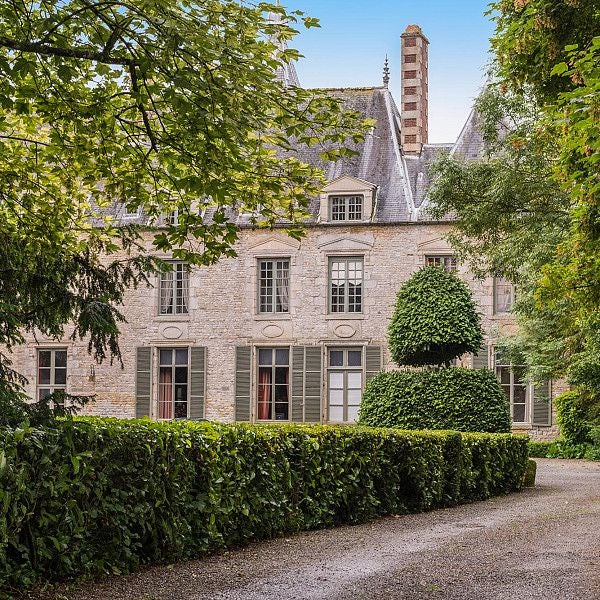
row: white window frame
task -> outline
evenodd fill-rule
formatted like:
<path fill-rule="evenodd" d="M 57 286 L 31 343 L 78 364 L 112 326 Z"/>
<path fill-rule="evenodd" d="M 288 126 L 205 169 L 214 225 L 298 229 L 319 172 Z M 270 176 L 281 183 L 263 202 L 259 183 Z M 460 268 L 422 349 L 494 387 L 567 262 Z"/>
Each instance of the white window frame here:
<path fill-rule="evenodd" d="M 531 419 L 531 411 L 532 385 L 524 381 L 520 383 L 515 381 L 515 369 L 525 369 L 524 365 L 516 365 L 502 360 L 498 353 L 494 351 L 494 370 L 500 384 L 504 391 L 508 387 L 508 396 L 511 422 L 516 425 L 526 425 L 530 423 Z M 514 420 L 514 406 L 515 408 L 514 395 L 516 386 L 522 386 L 525 390 L 525 395 L 524 402 L 516 403 L 524 408 L 524 420 Z M 509 384 L 502 383 L 502 369 L 509 369 Z"/>
<path fill-rule="evenodd" d="M 455 256 L 450 254 L 426 254 L 424 258 L 426 266 L 434 266 L 443 268 L 450 272 L 457 272 L 457 261 Z"/>
<path fill-rule="evenodd" d="M 156 347 L 156 363 L 157 369 L 155 378 L 157 389 L 157 409 L 156 414 L 157 420 L 167 420 L 188 419 L 190 414 L 191 380 L 191 348 L 188 346 L 175 346 Z M 185 366 L 187 370 L 186 411 L 186 417 L 175 417 L 175 400 L 176 394 L 175 389 L 178 382 L 175 381 L 175 368 Z M 161 386 L 164 385 L 160 380 L 162 367 L 171 367 L 171 405 L 172 417 L 161 417 Z M 187 364 L 176 364 L 176 350 L 187 350 Z M 166 364 L 161 363 L 161 351 L 171 351 L 171 364 Z"/>
<path fill-rule="evenodd" d="M 326 397 L 327 407 L 327 420 L 331 423 L 352 423 L 356 422 L 348 419 L 349 406 L 348 397 L 349 389 L 356 390 L 360 388 L 349 388 L 348 383 L 348 373 L 360 373 L 361 377 L 360 397 L 358 405 L 351 405 L 360 407 L 362 399 L 362 393 L 364 389 L 366 373 L 365 370 L 365 346 L 330 346 L 326 347 L 326 355 L 327 393 Z M 342 392 L 343 396 L 342 403 L 343 416 L 342 420 L 332 420 L 331 415 L 331 392 L 340 388 L 331 388 L 331 374 L 342 374 L 343 380 Z M 348 353 L 350 351 L 361 352 L 361 362 L 360 366 L 349 366 Z M 341 366 L 335 365 L 331 365 L 331 352 L 339 351 L 343 352 L 343 360 Z"/>
<path fill-rule="evenodd" d="M 291 268 L 291 257 L 281 257 L 257 258 L 257 302 L 259 314 L 272 314 L 285 315 L 290 313 L 291 289 L 291 280 L 290 276 Z M 266 300 L 269 296 L 263 295 L 263 279 L 262 275 L 263 269 L 263 263 L 270 263 L 272 271 L 270 300 L 271 308 L 270 310 L 263 308 L 263 296 Z M 280 268 L 287 269 L 287 305 L 285 305 L 277 300 L 281 297 L 279 293 L 280 287 L 278 283 L 279 279 L 279 263 L 287 263 L 287 267 L 283 266 Z"/>
<path fill-rule="evenodd" d="M 44 397 L 58 391 L 62 391 L 66 392 L 68 372 L 68 355 L 67 348 L 63 347 L 51 348 L 45 347 L 37 348 L 36 359 L 37 357 L 36 382 L 36 402 L 41 399 L 40 393 L 44 390 L 50 392 L 44 395 Z M 40 354 L 43 352 L 50 352 L 50 367 L 42 367 L 40 364 Z M 56 367 L 56 352 L 65 352 L 65 367 Z M 56 384 L 56 369 L 60 369 L 65 371 L 65 384 Z M 41 382 L 40 369 L 48 369 L 50 372 L 50 382 L 46 384 Z"/>
<path fill-rule="evenodd" d="M 364 255 L 356 255 L 354 256 L 328 256 L 328 313 L 331 315 L 360 315 L 364 314 L 364 306 L 365 296 L 364 292 L 365 284 Z M 333 265 L 337 262 L 345 262 L 344 296 L 343 310 L 333 310 Z M 360 292 L 360 310 L 350 311 L 349 280 L 349 263 L 360 263 L 361 267 Z"/>
<path fill-rule="evenodd" d="M 292 418 L 292 379 L 293 375 L 292 354 L 292 348 L 288 346 L 264 345 L 266 346 L 256 346 L 255 351 L 255 363 L 256 383 L 254 395 L 256 411 L 256 422 L 264 423 L 273 422 L 284 423 L 291 422 Z M 282 385 L 276 383 L 276 367 L 287 367 L 288 371 L 287 390 L 287 419 L 277 419 L 276 404 L 276 385 Z M 260 418 L 260 408 L 259 404 L 261 390 L 260 377 L 260 367 L 264 368 L 271 367 L 270 396 L 271 418 Z M 270 365 L 260 363 L 260 352 L 266 350 L 271 351 L 272 355 Z M 277 351 L 285 350 L 288 354 L 287 364 L 283 364 L 277 365 Z"/>
<path fill-rule="evenodd" d="M 495 315 L 501 315 L 510 314 L 515 300 L 515 289 L 513 284 L 505 278 L 499 277 L 493 277 L 493 309 Z M 500 286 L 510 287 L 510 299 L 507 308 L 501 310 L 499 309 L 498 294 L 498 290 Z"/>
<path fill-rule="evenodd" d="M 172 270 L 159 274 L 158 297 L 158 315 L 162 317 L 177 316 L 184 316 L 189 314 L 189 302 L 190 296 L 189 291 L 190 275 L 188 263 L 181 261 L 171 261 Z M 167 296 L 171 296 L 169 302 L 165 302 Z"/>
<path fill-rule="evenodd" d="M 333 194 L 328 196 L 329 210 L 329 220 L 332 222 L 358 222 L 363 220 L 364 214 L 364 194 Z M 340 208 L 342 210 L 333 210 Z"/>

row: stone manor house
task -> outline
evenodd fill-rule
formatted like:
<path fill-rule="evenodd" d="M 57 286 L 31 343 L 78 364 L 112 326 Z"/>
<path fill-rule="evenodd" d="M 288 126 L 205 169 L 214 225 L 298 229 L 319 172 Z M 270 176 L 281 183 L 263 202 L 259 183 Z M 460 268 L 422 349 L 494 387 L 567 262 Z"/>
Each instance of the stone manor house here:
<path fill-rule="evenodd" d="M 281 230 L 251 230 L 242 214 L 237 219 L 240 229 L 236 258 L 222 258 L 215 266 L 187 270 L 185 264 L 173 262 L 173 271 L 155 279 L 154 287 L 129 291 L 124 310 L 128 323 L 121 331 L 124 367 L 95 363 L 87 353 L 87 343 L 38 338 L 15 350 L 14 364 L 29 380 L 27 392 L 37 398 L 58 389 L 97 396 L 88 413 L 124 417 L 215 419 L 224 421 L 349 423 L 356 420 L 365 383 L 378 371 L 393 369 L 387 346 L 387 328 L 399 286 L 423 265 L 439 265 L 456 272 L 471 287 L 479 307 L 487 335 L 486 345 L 477 356 L 462 357 L 463 366 L 494 369 L 509 399 L 514 428 L 541 439 L 557 434 L 549 398 L 552 394 L 550 382 L 539 391 L 523 380 L 521 367 L 507 364 L 493 347 L 500 332 L 515 329 L 510 311 L 513 298 L 512 284 L 502 279 L 477 280 L 456 260 L 445 238 L 453 222 L 432 220 L 427 213 L 428 168 L 438 152 L 448 152 L 467 159 L 479 156 L 482 147 L 475 114 L 471 114 L 454 144 L 428 144 L 428 41 L 418 26 L 411 25 L 401 36 L 401 107 L 397 107 L 388 88 L 387 63 L 382 87 L 331 90 L 350 108 L 376 120 L 376 126 L 358 150 L 358 156 L 323 165 L 328 182 L 312 205 L 312 217 L 301 242 L 290 238 Z M 126 213 L 122 206 L 118 215 L 124 223 L 144 222 L 143 216 Z M 278 75 L 291 84 L 300 85 L 292 65 Z M 313 150 L 299 149 L 300 158 L 313 164 L 319 160 Z"/>

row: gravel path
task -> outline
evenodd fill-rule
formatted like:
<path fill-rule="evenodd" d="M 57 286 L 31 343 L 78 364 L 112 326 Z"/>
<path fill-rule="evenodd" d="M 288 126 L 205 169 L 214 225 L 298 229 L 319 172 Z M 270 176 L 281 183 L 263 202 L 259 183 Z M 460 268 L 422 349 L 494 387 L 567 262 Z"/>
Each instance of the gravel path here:
<path fill-rule="evenodd" d="M 61 597 L 71 600 L 300 600 L 435 599 L 486 600 L 491 599 L 600 600 L 600 463 L 539 459 L 537 487 L 511 496 L 422 514 L 387 518 L 368 524 L 307 533 L 251 545 L 244 549 L 198 561 L 143 569 L 133 575 L 110 579 L 69 592 L 63 591 Z"/>

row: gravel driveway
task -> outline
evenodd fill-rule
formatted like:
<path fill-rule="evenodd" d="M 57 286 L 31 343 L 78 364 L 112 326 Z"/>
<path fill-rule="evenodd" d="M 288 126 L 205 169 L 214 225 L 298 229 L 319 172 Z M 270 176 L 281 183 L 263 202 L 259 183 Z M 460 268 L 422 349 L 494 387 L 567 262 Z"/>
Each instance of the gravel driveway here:
<path fill-rule="evenodd" d="M 369 524 L 306 533 L 251 545 L 244 549 L 203 560 L 144 569 L 135 574 L 91 584 L 60 596 L 72 600 L 188 600 L 221 599 L 225 600 L 374 599 L 441 599 L 482 600 L 493 599 L 600 600 L 600 463 L 539 459 L 537 487 L 520 493 L 483 502 L 415 515 L 385 518 Z"/>

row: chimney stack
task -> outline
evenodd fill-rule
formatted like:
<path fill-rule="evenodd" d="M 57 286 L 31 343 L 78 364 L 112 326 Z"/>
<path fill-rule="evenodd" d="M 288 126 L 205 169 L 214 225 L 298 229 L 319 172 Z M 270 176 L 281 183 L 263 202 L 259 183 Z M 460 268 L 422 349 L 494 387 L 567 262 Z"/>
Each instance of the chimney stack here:
<path fill-rule="evenodd" d="M 428 46 L 429 42 L 418 25 L 409 25 L 401 36 L 401 104 L 402 126 L 402 143 L 403 151 L 407 154 L 420 154 L 423 144 L 428 143 Z"/>

